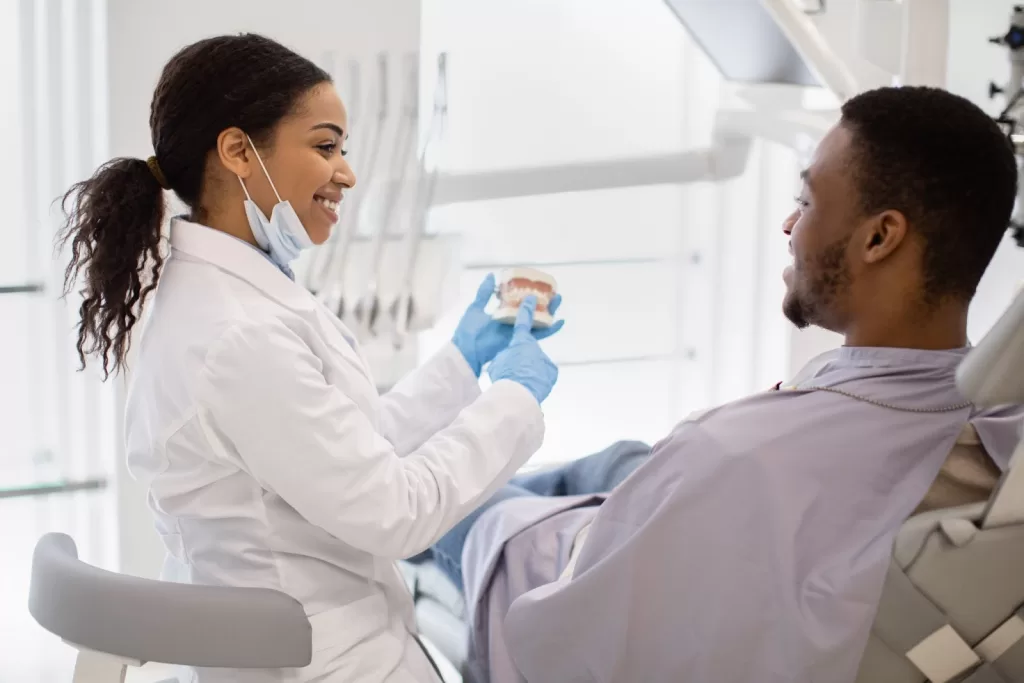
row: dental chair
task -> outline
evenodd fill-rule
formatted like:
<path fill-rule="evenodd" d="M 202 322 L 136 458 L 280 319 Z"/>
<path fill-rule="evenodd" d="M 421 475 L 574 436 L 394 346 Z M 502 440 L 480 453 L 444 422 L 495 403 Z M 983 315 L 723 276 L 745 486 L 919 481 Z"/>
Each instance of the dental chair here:
<path fill-rule="evenodd" d="M 195 586 L 142 579 L 109 572 L 79 561 L 74 541 L 65 534 L 47 534 L 38 541 L 33 558 L 29 606 L 30 614 L 44 628 L 78 650 L 73 683 L 123 683 L 128 667 L 153 662 L 184 666 L 250 669 L 300 668 L 309 665 L 312 655 L 311 627 L 301 605 L 289 596 L 267 589 Z"/>
<path fill-rule="evenodd" d="M 899 531 L 879 608 L 856 683 L 1024 683 L 1024 465 L 1024 433 L 1008 467 L 986 502 L 926 512 L 911 517 Z M 959 367 L 957 381 L 962 393 L 980 407 L 1024 403 L 1024 292 L 1020 293 L 1009 309 Z"/>
<path fill-rule="evenodd" d="M 919 511 L 904 523 L 897 536 L 883 594 L 856 683 L 1024 683 L 1024 434 L 1007 471 L 1001 475 L 988 458 L 973 428 L 967 427 L 961 434 L 938 479 Z M 981 342 L 966 358 L 958 371 L 957 381 L 962 393 L 980 407 L 1024 403 L 1024 291 Z M 472 672 L 465 667 L 470 635 L 463 595 L 436 566 L 430 562 L 402 567 L 416 601 L 417 620 L 424 636 L 432 640 L 469 683 L 474 683 Z M 953 464 L 968 465 L 967 479 L 943 481 Z"/>

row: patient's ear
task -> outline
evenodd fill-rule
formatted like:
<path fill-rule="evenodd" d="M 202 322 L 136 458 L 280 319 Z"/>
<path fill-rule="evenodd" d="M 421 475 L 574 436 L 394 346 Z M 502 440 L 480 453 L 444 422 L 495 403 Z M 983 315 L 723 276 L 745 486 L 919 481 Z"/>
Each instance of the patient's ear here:
<path fill-rule="evenodd" d="M 886 210 L 872 217 L 866 225 L 863 234 L 862 257 L 866 263 L 878 263 L 892 255 L 903 243 L 907 235 L 908 227 L 906 218 L 900 211 L 892 210 Z"/>

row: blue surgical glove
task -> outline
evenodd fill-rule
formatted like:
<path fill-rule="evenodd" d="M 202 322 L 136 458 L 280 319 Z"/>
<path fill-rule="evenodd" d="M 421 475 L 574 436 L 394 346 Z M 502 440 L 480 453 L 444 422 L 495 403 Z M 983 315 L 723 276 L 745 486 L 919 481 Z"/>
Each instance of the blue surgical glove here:
<path fill-rule="evenodd" d="M 558 368 L 541 349 L 536 338 L 531 332 L 536 303 L 535 296 L 528 296 L 524 300 L 519 309 L 513 331 L 512 338 L 507 348 L 498 353 L 487 370 L 493 383 L 506 378 L 524 386 L 541 404 L 547 398 L 556 382 L 558 374 Z"/>
<path fill-rule="evenodd" d="M 495 278 L 493 274 L 489 274 L 479 287 L 474 301 L 468 308 L 459 323 L 453 335 L 452 342 L 460 351 L 478 378 L 484 365 L 494 359 L 497 354 L 508 346 L 513 336 L 513 326 L 494 320 L 485 309 L 495 291 Z M 532 330 L 531 334 L 534 339 L 543 339 L 549 337 L 559 331 L 565 322 L 560 320 L 549 328 Z M 561 302 L 561 295 L 555 295 L 549 305 L 549 313 L 555 314 Z"/>

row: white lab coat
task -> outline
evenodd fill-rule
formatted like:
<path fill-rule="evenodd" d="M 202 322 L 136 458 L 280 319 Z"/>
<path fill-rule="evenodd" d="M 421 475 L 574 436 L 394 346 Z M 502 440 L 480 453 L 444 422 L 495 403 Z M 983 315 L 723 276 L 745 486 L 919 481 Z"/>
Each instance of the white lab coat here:
<path fill-rule="evenodd" d="M 313 626 L 313 663 L 300 670 L 245 673 L 245 681 L 402 682 L 438 680 L 411 634 L 414 628 L 413 602 L 393 561 L 422 551 L 505 482 L 540 447 L 544 429 L 541 409 L 530 393 L 516 382 L 498 381 L 481 394 L 478 382 L 458 350 L 450 345 L 384 396 L 379 396 L 356 343 L 342 323 L 254 248 L 225 234 L 176 218 L 171 227 L 172 253 L 165 266 L 142 337 L 128 399 L 125 424 L 129 471 L 148 487 L 148 500 L 169 556 L 165 577 L 201 584 L 274 588 L 301 601 Z M 204 670 L 196 672 L 200 682 L 240 680 L 238 671 Z"/>

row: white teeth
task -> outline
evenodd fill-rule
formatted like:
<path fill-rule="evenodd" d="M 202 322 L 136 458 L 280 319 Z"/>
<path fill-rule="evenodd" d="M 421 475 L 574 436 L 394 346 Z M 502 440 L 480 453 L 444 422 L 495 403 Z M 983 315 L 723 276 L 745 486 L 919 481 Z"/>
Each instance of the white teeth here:
<path fill-rule="evenodd" d="M 320 203 L 330 210 L 336 213 L 338 208 L 339 202 L 334 201 L 321 197 L 314 198 Z"/>
<path fill-rule="evenodd" d="M 529 295 L 534 295 L 537 300 L 538 306 L 547 306 L 551 299 L 550 293 L 527 287 L 505 287 L 502 292 L 502 298 L 503 302 L 514 303 L 517 307 L 525 297 Z"/>

